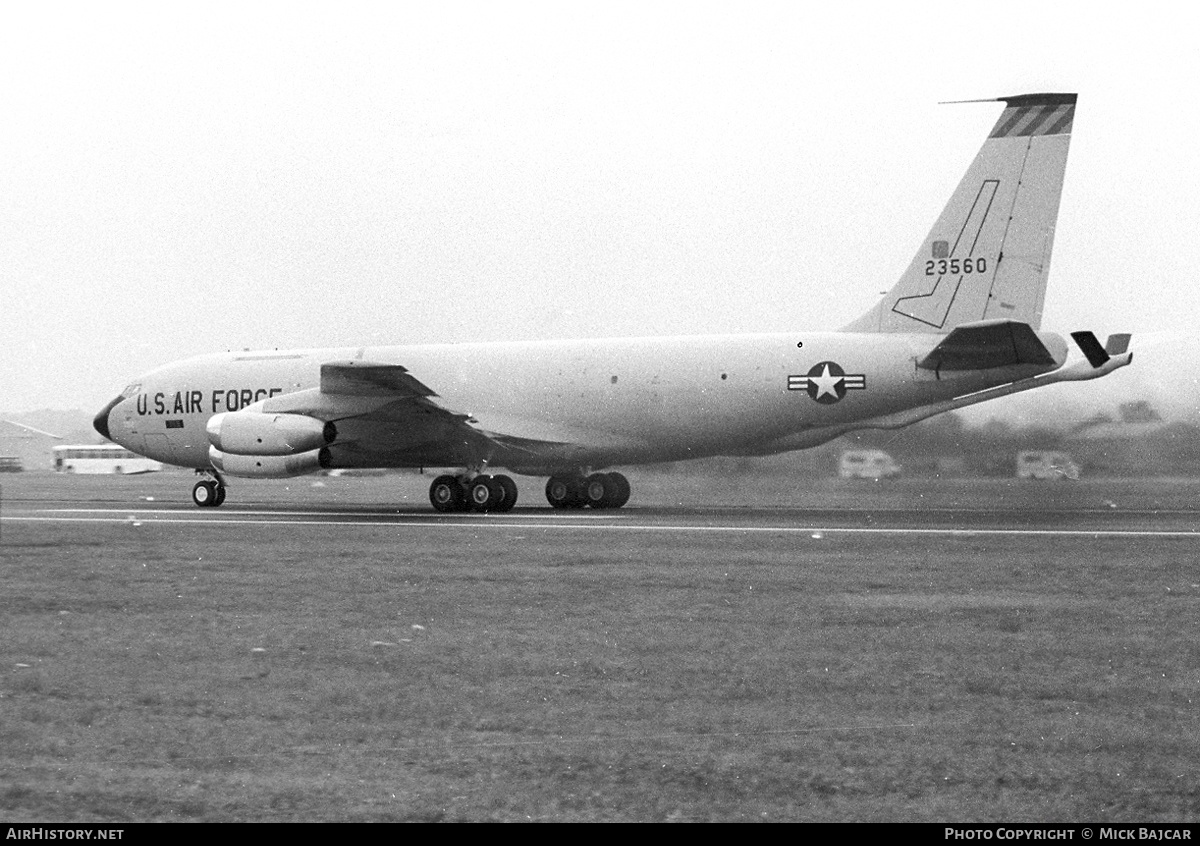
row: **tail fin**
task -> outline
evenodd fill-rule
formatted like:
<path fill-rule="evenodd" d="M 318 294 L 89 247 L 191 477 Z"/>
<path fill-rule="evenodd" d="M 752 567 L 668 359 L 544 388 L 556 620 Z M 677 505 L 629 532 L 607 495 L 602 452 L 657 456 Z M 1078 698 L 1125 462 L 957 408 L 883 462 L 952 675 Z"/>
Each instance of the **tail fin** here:
<path fill-rule="evenodd" d="M 904 275 L 876 306 L 844 329 L 859 332 L 947 332 L 960 324 L 991 319 L 1013 319 L 1039 329 L 1076 100 L 1076 94 L 1032 94 L 999 98 L 1007 106 Z"/>

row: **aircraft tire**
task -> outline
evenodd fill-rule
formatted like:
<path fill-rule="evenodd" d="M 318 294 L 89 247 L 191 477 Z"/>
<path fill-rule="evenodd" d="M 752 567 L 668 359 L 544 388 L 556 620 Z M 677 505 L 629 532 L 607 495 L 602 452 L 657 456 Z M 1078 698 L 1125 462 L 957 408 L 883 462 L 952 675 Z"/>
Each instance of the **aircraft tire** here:
<path fill-rule="evenodd" d="M 612 507 L 612 503 L 617 492 L 613 483 L 606 474 L 596 473 L 587 477 L 582 489 L 582 494 L 586 505 L 594 509 L 604 509 Z"/>
<path fill-rule="evenodd" d="M 467 497 L 472 510 L 483 513 L 490 512 L 499 508 L 505 498 L 505 489 L 490 475 L 478 475 L 467 485 Z"/>
<path fill-rule="evenodd" d="M 583 480 L 577 477 L 565 475 L 556 475 L 550 477 L 547 483 L 545 492 L 547 500 L 553 508 L 559 509 L 576 508 L 582 507 L 584 503 L 582 492 Z"/>
<path fill-rule="evenodd" d="M 613 493 L 608 507 L 613 508 L 622 508 L 628 501 L 631 494 L 631 488 L 630 484 L 625 476 L 617 471 L 606 474 L 612 485 Z"/>
<path fill-rule="evenodd" d="M 212 507 L 220 507 L 225 502 L 226 496 L 226 489 L 224 485 L 218 484 L 217 483 L 216 488 L 215 498 L 212 504 Z"/>
<path fill-rule="evenodd" d="M 517 502 L 518 494 L 518 488 L 514 480 L 510 477 L 506 475 L 496 475 L 493 480 L 503 489 L 503 497 L 494 510 L 501 513 L 511 511 Z"/>
<path fill-rule="evenodd" d="M 199 507 L 214 507 L 217 499 L 217 486 L 214 482 L 208 481 L 203 481 L 196 483 L 192 490 L 192 498 L 195 505 Z"/>
<path fill-rule="evenodd" d="M 430 501 L 436 511 L 445 513 L 464 510 L 464 506 L 467 502 L 466 493 L 458 479 L 450 475 L 442 475 L 435 479 L 430 488 Z"/>

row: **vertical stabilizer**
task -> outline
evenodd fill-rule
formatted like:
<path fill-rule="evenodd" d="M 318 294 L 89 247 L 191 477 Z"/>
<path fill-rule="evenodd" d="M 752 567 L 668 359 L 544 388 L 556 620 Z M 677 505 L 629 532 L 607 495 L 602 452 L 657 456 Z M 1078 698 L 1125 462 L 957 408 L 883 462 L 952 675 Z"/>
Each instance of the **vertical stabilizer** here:
<path fill-rule="evenodd" d="M 960 324 L 992 319 L 1005 319 L 1040 326 L 1054 235 L 1077 94 L 1033 94 L 998 98 L 1007 106 L 902 278 L 873 309 L 846 327 L 845 332 L 948 332 Z"/>

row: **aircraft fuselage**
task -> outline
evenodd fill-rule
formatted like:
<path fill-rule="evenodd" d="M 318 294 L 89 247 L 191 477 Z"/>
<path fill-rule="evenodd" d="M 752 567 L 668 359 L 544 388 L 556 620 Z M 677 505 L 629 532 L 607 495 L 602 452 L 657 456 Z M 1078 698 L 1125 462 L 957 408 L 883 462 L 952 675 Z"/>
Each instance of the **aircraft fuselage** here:
<path fill-rule="evenodd" d="M 1103 345 L 1090 330 L 1070 333 L 1085 360 L 1069 364 L 1064 338 L 1039 331 L 1077 96 L 1069 92 L 1000 97 L 1006 107 L 901 277 L 870 309 L 839 332 L 503 343 L 481 343 L 229 353 L 191 359 L 147 373 L 96 417 L 96 430 L 137 452 L 214 476 L 192 488 L 197 506 L 219 506 L 225 499 L 224 475 L 281 478 L 333 467 L 452 467 L 430 485 L 430 501 L 437 511 L 507 511 L 516 505 L 519 489 L 509 475 L 491 475 L 490 468 L 549 477 L 545 497 L 554 508 L 619 508 L 629 500 L 630 482 L 608 466 L 681 460 L 716 455 L 763 455 L 815 446 L 857 428 L 900 428 L 933 415 L 1056 382 L 1096 379 L 1130 363 L 1129 334 L 1110 335 Z"/>
<path fill-rule="evenodd" d="M 354 360 L 402 366 L 434 392 L 437 405 L 468 416 L 477 429 L 509 438 L 489 456 L 478 456 L 478 447 L 439 437 L 435 425 L 423 439 L 408 416 L 394 424 L 405 426 L 404 449 L 376 449 L 358 430 L 387 428 L 389 402 L 362 397 L 362 414 L 344 423 L 330 449 L 330 467 L 466 466 L 482 458 L 518 472 L 549 473 L 556 469 L 778 452 L 823 443 L 862 422 L 1054 369 L 1027 365 L 941 375 L 916 366 L 938 340 L 937 335 L 798 333 L 791 334 L 459 344 L 232 352 L 192 358 L 144 374 L 106 414 L 111 439 L 159 461 L 196 468 L 209 467 L 208 421 L 213 415 L 243 410 L 287 411 L 288 398 L 319 388 L 321 363 Z M 332 411 L 323 420 L 349 416 Z"/>

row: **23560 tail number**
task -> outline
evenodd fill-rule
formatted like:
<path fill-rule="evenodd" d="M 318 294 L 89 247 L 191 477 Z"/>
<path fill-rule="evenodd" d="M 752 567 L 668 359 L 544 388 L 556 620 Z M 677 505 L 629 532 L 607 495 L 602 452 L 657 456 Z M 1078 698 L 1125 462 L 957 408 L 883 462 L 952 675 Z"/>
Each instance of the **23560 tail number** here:
<path fill-rule="evenodd" d="M 983 257 L 978 258 L 952 259 L 931 259 L 926 262 L 925 276 L 940 275 L 962 275 L 976 273 L 986 273 L 988 261 Z"/>

